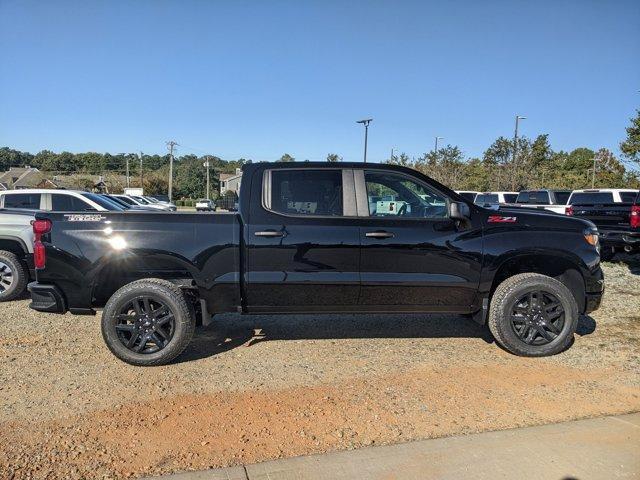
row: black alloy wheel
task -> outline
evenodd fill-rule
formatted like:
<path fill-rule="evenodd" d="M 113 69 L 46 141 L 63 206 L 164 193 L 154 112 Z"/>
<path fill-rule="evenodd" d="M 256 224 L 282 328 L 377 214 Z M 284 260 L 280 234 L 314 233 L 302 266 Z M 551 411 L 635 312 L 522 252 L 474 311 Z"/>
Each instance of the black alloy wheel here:
<path fill-rule="evenodd" d="M 168 345 L 174 334 L 176 321 L 175 316 L 169 307 L 159 299 L 151 296 L 141 296 L 132 300 L 122 307 L 117 317 L 116 331 L 119 339 L 126 348 L 136 353 L 149 354 L 160 351 Z"/>
<path fill-rule="evenodd" d="M 534 290 L 519 297 L 513 305 L 511 312 L 511 327 L 518 338 L 526 344 L 538 346 L 550 343 L 562 332 L 565 320 L 565 312 L 562 304 L 554 294 L 542 290 Z"/>

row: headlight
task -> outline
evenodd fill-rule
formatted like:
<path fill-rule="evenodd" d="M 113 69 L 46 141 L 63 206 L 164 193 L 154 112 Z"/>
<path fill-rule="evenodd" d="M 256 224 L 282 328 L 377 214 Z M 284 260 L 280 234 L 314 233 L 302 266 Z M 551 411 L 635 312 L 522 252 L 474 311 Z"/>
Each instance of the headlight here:
<path fill-rule="evenodd" d="M 588 243 L 593 246 L 598 247 L 599 247 L 599 234 L 597 230 L 597 228 L 589 228 L 584 231 L 584 237 L 587 242 Z"/>

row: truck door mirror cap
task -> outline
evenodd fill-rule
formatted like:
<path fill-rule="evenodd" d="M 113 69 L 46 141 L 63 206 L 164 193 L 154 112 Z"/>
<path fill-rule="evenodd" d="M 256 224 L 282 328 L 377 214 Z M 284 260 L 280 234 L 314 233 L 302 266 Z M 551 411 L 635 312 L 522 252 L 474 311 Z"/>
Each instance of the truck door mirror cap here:
<path fill-rule="evenodd" d="M 451 202 L 449 205 L 449 218 L 456 220 L 463 220 L 468 219 L 470 215 L 470 211 L 469 207 L 466 203 L 460 202 Z"/>

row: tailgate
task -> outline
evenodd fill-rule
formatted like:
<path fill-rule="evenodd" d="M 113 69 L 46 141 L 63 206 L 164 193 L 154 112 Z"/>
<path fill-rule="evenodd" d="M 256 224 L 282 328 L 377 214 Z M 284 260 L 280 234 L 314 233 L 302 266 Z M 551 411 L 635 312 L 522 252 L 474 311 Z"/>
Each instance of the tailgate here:
<path fill-rule="evenodd" d="M 591 221 L 599 227 L 605 229 L 614 229 L 620 227 L 629 227 L 630 223 L 631 204 L 624 204 L 618 203 L 616 204 L 586 205 L 573 205 L 573 215 L 579 217 L 587 219 Z"/>

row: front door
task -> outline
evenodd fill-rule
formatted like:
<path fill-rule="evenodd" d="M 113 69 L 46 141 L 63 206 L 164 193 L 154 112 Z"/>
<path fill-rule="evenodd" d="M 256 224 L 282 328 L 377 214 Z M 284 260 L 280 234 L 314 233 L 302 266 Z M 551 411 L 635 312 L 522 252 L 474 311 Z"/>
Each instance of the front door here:
<path fill-rule="evenodd" d="M 357 306 L 359 291 L 359 229 L 355 217 L 355 195 L 352 170 L 295 168 L 276 168 L 265 171 L 262 181 L 254 179 L 252 183 L 252 205 L 247 235 L 246 298 L 249 311 L 338 311 Z"/>
<path fill-rule="evenodd" d="M 380 310 L 449 311 L 468 312 L 472 307 L 479 284 L 481 264 L 482 238 L 481 229 L 468 225 L 463 228 L 448 217 L 448 198 L 435 187 L 412 176 L 381 170 L 372 169 L 356 173 L 356 189 L 362 198 L 365 194 L 368 207 L 368 216 L 361 226 L 361 287 L 360 303 L 363 308 Z"/>

